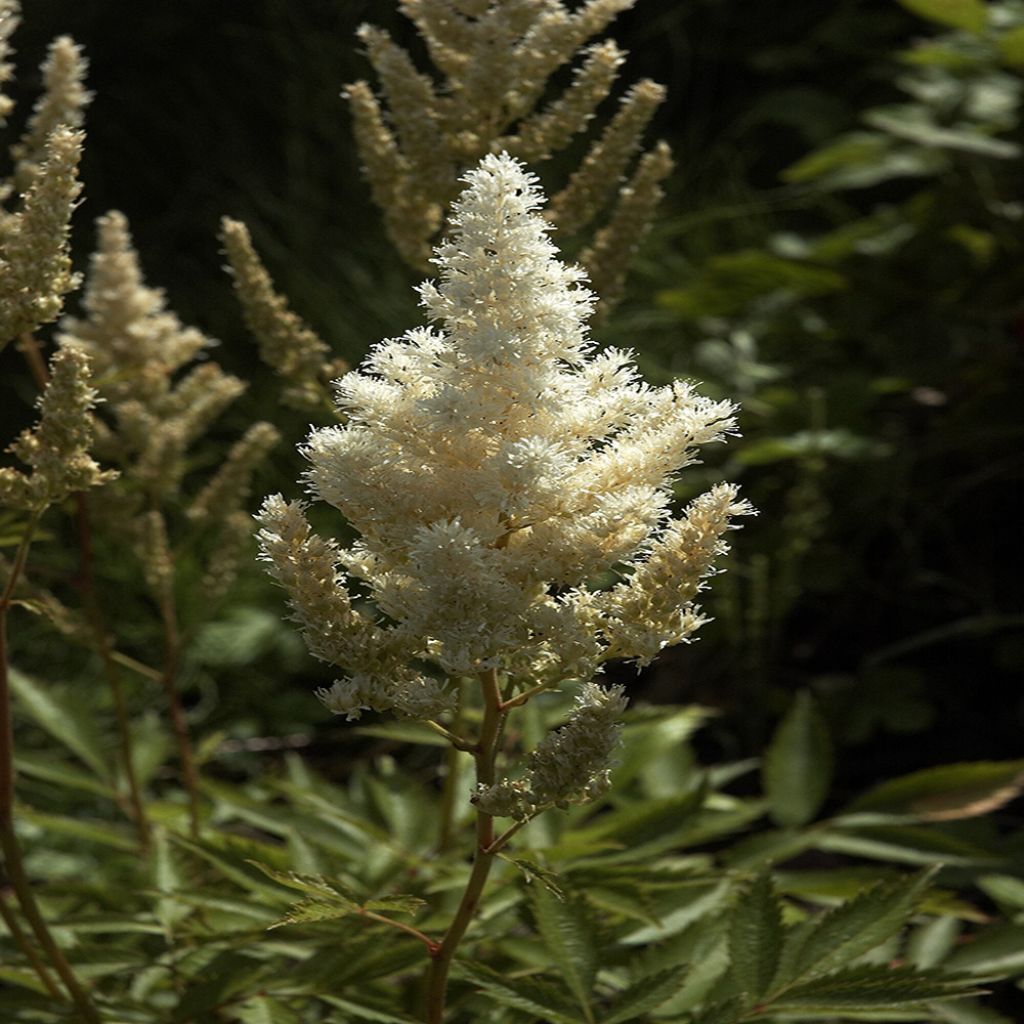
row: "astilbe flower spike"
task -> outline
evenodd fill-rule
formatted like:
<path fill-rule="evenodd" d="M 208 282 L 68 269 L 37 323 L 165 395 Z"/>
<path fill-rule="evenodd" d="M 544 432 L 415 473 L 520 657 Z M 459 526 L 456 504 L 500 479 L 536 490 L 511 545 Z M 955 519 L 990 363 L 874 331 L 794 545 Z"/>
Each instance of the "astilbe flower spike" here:
<path fill-rule="evenodd" d="M 78 276 L 72 272 L 69 248 L 70 220 L 81 192 L 78 174 L 84 136 L 80 129 L 90 96 L 83 85 L 87 63 L 79 47 L 67 36 L 54 40 L 42 68 L 45 90 L 35 105 L 22 138 L 9 147 L 14 169 L 10 178 L 0 178 L 0 349 L 16 337 L 30 333 L 61 315 L 64 297 L 78 285 Z M 20 6 L 15 0 L 0 0 L 0 127 L 4 126 L 14 104 L 2 89 L 13 76 L 9 40 L 19 22 Z"/>
<path fill-rule="evenodd" d="M 486 156 L 464 179 L 467 187 L 452 211 L 453 236 L 435 251 L 440 281 L 422 284 L 419 292 L 431 324 L 376 346 L 361 367 L 337 381 L 337 403 L 345 424 L 313 430 L 305 448 L 311 494 L 341 511 L 360 536 L 349 548 L 313 533 L 299 503 L 270 496 L 257 517 L 264 560 L 283 587 L 314 655 L 340 668 L 344 676 L 321 695 L 330 710 L 355 718 L 366 709 L 435 718 L 451 704 L 443 677 L 500 673 L 506 700 L 570 680 L 590 680 L 609 656 L 646 662 L 662 647 L 687 639 L 703 620 L 692 602 L 725 546 L 722 539 L 734 516 L 750 511 L 731 485 L 718 485 L 673 521 L 667 508 L 677 470 L 694 462 L 699 447 L 733 432 L 733 405 L 702 398 L 686 383 L 654 388 L 641 381 L 629 351 L 594 351 L 585 324 L 595 302 L 580 269 L 558 260 L 536 179 L 505 153 Z M 476 800 L 513 814 L 598 793 L 614 746 L 622 694 L 588 683 L 568 724 L 534 752 L 526 778 L 509 789 L 478 792 Z M 621 580 L 607 591 L 592 589 L 592 581 L 613 572 Z"/>
<path fill-rule="evenodd" d="M 433 76 L 418 70 L 410 54 L 381 29 L 363 24 L 358 33 L 378 78 L 379 96 L 365 80 L 346 86 L 356 141 L 375 203 L 383 213 L 387 232 L 403 259 L 417 270 L 428 268 L 432 241 L 445 228 L 446 210 L 459 193 L 459 175 L 486 154 L 506 151 L 535 165 L 549 159 L 587 131 L 600 106 L 611 94 L 625 55 L 612 40 L 587 44 L 636 0 L 585 0 L 574 7 L 557 0 L 401 0 L 400 9 L 415 25 L 434 65 Z M 648 228 L 672 163 L 664 142 L 648 152 L 628 181 L 625 177 L 649 123 L 664 97 L 663 87 L 644 79 L 627 92 L 604 129 L 592 141 L 580 165 L 552 201 L 547 215 L 567 234 L 593 231 L 592 241 L 580 256 L 605 313 L 620 299 L 630 258 Z M 546 105 L 541 102 L 556 71 L 577 61 L 571 80 Z M 606 226 L 594 231 L 609 207 L 613 210 Z M 619 258 L 610 260 L 604 250 L 614 246 Z"/>

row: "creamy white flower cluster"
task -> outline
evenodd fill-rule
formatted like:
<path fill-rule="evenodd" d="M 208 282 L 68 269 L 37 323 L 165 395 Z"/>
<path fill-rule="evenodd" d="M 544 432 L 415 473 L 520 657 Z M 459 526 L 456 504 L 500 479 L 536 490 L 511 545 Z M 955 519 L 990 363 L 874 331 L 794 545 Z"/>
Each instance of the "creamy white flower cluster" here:
<path fill-rule="evenodd" d="M 299 505 L 270 497 L 259 515 L 264 556 L 286 589 L 314 653 L 346 670 L 346 678 L 327 695 L 328 705 L 353 717 L 363 707 L 409 714 L 417 706 L 441 707 L 443 695 L 432 675 L 465 675 L 496 668 L 518 689 L 593 676 L 609 656 L 648 662 L 662 647 L 685 640 L 702 621 L 692 601 L 725 546 L 722 538 L 733 516 L 750 511 L 728 484 L 715 488 L 673 521 L 668 511 L 671 484 L 678 470 L 696 461 L 698 446 L 721 439 L 733 429 L 733 405 L 702 398 L 686 383 L 654 388 L 640 380 L 631 352 L 609 349 L 595 354 L 585 324 L 594 302 L 581 270 L 558 261 L 536 180 L 520 163 L 505 154 L 488 156 L 464 178 L 467 187 L 452 211 L 453 236 L 435 251 L 441 279 L 421 286 L 421 298 L 431 324 L 374 348 L 361 368 L 336 382 L 344 425 L 313 430 L 306 447 L 311 493 L 341 511 L 360 537 L 345 549 L 310 534 Z M 348 591 L 353 587 L 368 598 L 382 622 L 353 609 Z M 611 571 L 622 581 L 607 591 L 591 588 Z"/>
<path fill-rule="evenodd" d="M 620 719 L 627 703 L 622 685 L 603 688 L 589 681 L 583 686 L 567 723 L 546 737 L 530 755 L 525 773 L 517 780 L 505 779 L 491 786 L 479 785 L 471 801 L 484 813 L 526 821 L 551 805 L 564 808 L 571 804 L 597 798 L 609 788 L 611 760 L 621 732 Z"/>

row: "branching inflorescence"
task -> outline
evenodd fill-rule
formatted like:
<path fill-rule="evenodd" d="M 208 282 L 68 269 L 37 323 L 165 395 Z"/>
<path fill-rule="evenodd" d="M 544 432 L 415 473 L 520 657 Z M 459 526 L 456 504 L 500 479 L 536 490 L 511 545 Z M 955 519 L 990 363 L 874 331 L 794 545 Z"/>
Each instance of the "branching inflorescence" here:
<path fill-rule="evenodd" d="M 366 709 L 422 718 L 441 716 L 453 700 L 444 679 L 496 671 L 506 679 L 505 699 L 568 680 L 589 680 L 611 656 L 646 663 L 664 646 L 686 640 L 703 621 L 693 601 L 721 552 L 732 517 L 750 511 L 731 485 L 718 485 L 673 521 L 667 511 L 677 470 L 694 462 L 699 447 L 733 431 L 732 404 L 701 398 L 684 382 L 654 389 L 639 379 L 631 353 L 613 349 L 594 353 L 584 325 L 594 302 L 581 270 L 558 261 L 535 180 L 518 161 L 504 154 L 485 157 L 452 212 L 453 236 L 436 250 L 441 281 L 421 286 L 421 299 L 432 324 L 375 347 L 362 366 L 337 383 L 338 405 L 347 423 L 312 431 L 305 449 L 311 493 L 344 513 L 361 537 L 347 549 L 310 531 L 300 503 L 269 497 L 258 515 L 263 558 L 284 587 L 313 654 L 345 673 L 322 697 L 332 711 L 355 719 Z M 612 743 L 601 743 L 561 779 L 548 762 L 565 758 L 572 731 L 538 750 L 516 814 L 531 800 L 552 804 L 584 794 L 606 769 Z M 618 693 L 588 685 L 572 717 L 597 721 L 610 736 L 622 704 Z M 477 796 L 498 809 L 512 806 L 496 792 Z M 612 572 L 620 581 L 604 591 L 590 585 Z M 356 587 L 368 594 L 376 613 L 352 596 Z"/>
<path fill-rule="evenodd" d="M 83 142 L 82 125 L 84 110 L 90 98 L 83 85 L 86 63 L 79 49 L 69 37 L 60 37 L 53 42 L 42 71 L 46 89 L 34 108 L 22 137 L 9 148 L 14 168 L 11 177 L 0 180 L 0 346 L 59 317 L 65 296 L 77 286 L 77 276 L 72 272 L 69 248 L 70 220 L 82 188 L 77 177 Z M 8 39 L 18 23 L 18 4 L 12 0 L 0 0 L 0 90 L 11 75 Z M 0 92 L 0 128 L 13 108 L 11 100 Z"/>
<path fill-rule="evenodd" d="M 399 6 L 421 34 L 436 70 L 436 78 L 418 71 L 410 55 L 383 30 L 366 24 L 358 32 L 379 80 L 380 98 L 364 80 L 346 88 L 353 117 L 356 140 L 375 201 L 383 213 L 388 234 L 405 261 L 418 270 L 429 268 L 431 245 L 444 226 L 448 208 L 460 191 L 460 174 L 486 155 L 505 151 L 533 165 L 546 161 L 587 130 L 596 110 L 610 95 L 625 55 L 612 40 L 587 45 L 636 0 L 587 0 L 571 11 L 561 0 L 404 0 Z M 605 312 L 620 299 L 630 258 L 646 232 L 661 196 L 660 182 L 672 171 L 671 151 L 662 142 L 646 153 L 626 180 L 648 124 L 665 95 L 662 87 L 648 79 L 632 86 L 563 189 L 553 198 L 546 215 L 567 235 L 592 234 L 580 257 Z M 578 62 L 570 81 L 552 96 L 552 76 L 574 60 Z M 611 204 L 614 209 L 602 227 L 595 227 Z"/>

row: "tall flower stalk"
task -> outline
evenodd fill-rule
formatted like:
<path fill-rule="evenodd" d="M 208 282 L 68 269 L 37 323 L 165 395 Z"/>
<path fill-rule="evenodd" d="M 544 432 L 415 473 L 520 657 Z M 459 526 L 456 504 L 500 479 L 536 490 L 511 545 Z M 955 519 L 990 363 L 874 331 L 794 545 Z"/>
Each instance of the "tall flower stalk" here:
<path fill-rule="evenodd" d="M 664 646 L 686 640 L 703 621 L 693 600 L 712 571 L 734 517 L 750 511 L 731 485 L 721 483 L 673 519 L 668 506 L 677 470 L 696 461 L 697 448 L 733 432 L 733 405 L 702 398 L 685 382 L 655 389 L 641 380 L 629 351 L 594 351 L 585 326 L 595 300 L 581 269 L 559 261 L 535 178 L 516 159 L 490 154 L 463 178 L 467 187 L 451 212 L 452 236 L 435 251 L 440 280 L 420 286 L 430 324 L 375 347 L 360 368 L 337 381 L 337 404 L 345 424 L 313 430 L 304 449 L 312 495 L 340 510 L 360 535 L 347 549 L 311 530 L 300 502 L 270 496 L 258 515 L 263 559 L 283 587 L 312 654 L 342 670 L 335 683 L 318 694 L 329 709 L 352 720 L 368 709 L 426 721 L 476 761 L 476 834 L 472 872 L 446 933 L 431 949 L 427 1022 L 442 1021 L 449 968 L 481 898 L 496 853 L 531 819 L 546 809 L 585 801 L 605 790 L 625 699 L 622 689 L 589 682 L 613 656 L 647 664 Z M 542 691 L 583 681 L 568 722 L 542 741 L 520 771 L 505 775 L 504 719 Z M 456 709 L 452 678 L 477 679 L 483 714 L 476 737 L 459 736 L 443 724 Z M 602 589 L 594 583 L 610 575 L 617 581 Z"/>
<path fill-rule="evenodd" d="M 0 467 L 0 504 L 26 513 L 21 538 L 0 597 L 0 842 L 4 870 L 36 942 L 65 987 L 79 1019 L 86 1024 L 98 1024 L 100 1018 L 86 990 L 79 981 L 43 917 L 24 866 L 20 843 L 15 828 L 15 798 L 14 747 L 8 667 L 7 620 L 14 593 L 23 573 L 36 527 L 47 508 L 72 494 L 109 481 L 115 474 L 102 471 L 88 452 L 93 435 L 91 410 L 96 397 L 85 354 L 65 350 L 54 357 L 50 382 L 40 398 L 40 419 L 36 428 L 24 431 L 9 449 L 27 468 Z M 29 956 L 48 990 L 52 984 L 38 957 Z"/>

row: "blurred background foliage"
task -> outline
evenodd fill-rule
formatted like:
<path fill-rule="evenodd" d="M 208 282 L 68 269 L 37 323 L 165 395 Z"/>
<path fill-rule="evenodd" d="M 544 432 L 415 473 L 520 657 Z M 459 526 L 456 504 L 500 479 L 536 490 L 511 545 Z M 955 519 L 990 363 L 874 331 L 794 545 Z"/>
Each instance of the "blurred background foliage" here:
<path fill-rule="evenodd" d="M 697 701 L 720 712 L 696 741 L 709 759 L 757 754 L 798 689 L 815 692 L 842 749 L 834 791 L 837 801 L 884 777 L 939 762 L 1019 756 L 1024 713 L 1024 617 L 1012 554 L 1019 544 L 1024 263 L 1021 259 L 1024 3 L 981 4 L 842 0 L 828 4 L 751 4 L 738 0 L 641 1 L 614 28 L 630 55 L 624 81 L 650 75 L 670 88 L 655 130 L 672 143 L 679 163 L 658 224 L 641 253 L 628 300 L 597 338 L 636 348 L 650 377 L 693 376 L 711 393 L 741 400 L 743 437 L 680 482 L 681 499 L 723 474 L 739 480 L 762 514 L 740 534 L 729 572 L 707 597 L 712 622 L 696 645 L 670 652 L 635 684 L 635 694 L 668 704 Z M 223 444 L 277 399 L 278 384 L 256 361 L 218 252 L 215 229 L 222 213 L 246 220 L 279 288 L 340 354 L 355 363 L 373 343 L 419 322 L 410 276 L 390 249 L 358 169 L 340 88 L 370 72 L 353 39 L 362 20 L 385 25 L 416 52 L 419 43 L 392 5 L 344 0 L 231 0 L 221 3 L 30 0 L 17 38 L 19 116 L 25 117 L 40 84 L 34 71 L 54 34 L 71 33 L 91 61 L 85 201 L 77 219 L 77 255 L 83 265 L 93 241 L 90 220 L 112 207 L 128 214 L 149 282 L 165 287 L 178 315 L 222 340 L 215 358 L 253 384 L 220 425 Z M 224 739 L 243 771 L 248 738 L 282 735 L 334 767 L 369 742 L 320 713 L 309 689 L 325 680 L 278 615 L 280 596 L 253 570 L 221 610 L 184 608 L 195 640 L 182 672 L 192 720 L 210 752 Z M 131 576 L 114 549 L 97 553 L 124 647 L 144 660 L 154 644 L 152 609 L 131 603 Z M 49 625 L 35 620 L 18 629 L 19 665 L 64 678 L 65 696 L 93 709 L 101 698 L 79 685 L 94 668 L 78 659 L 56 666 Z M 289 443 L 278 448 L 256 489 L 294 492 L 299 459 Z M 53 584 L 75 571 L 43 539 L 34 558 Z M 288 439 L 300 440 L 309 424 L 284 409 L 274 417 Z M 29 413 L 11 404 L 0 413 L 9 437 Z"/>

